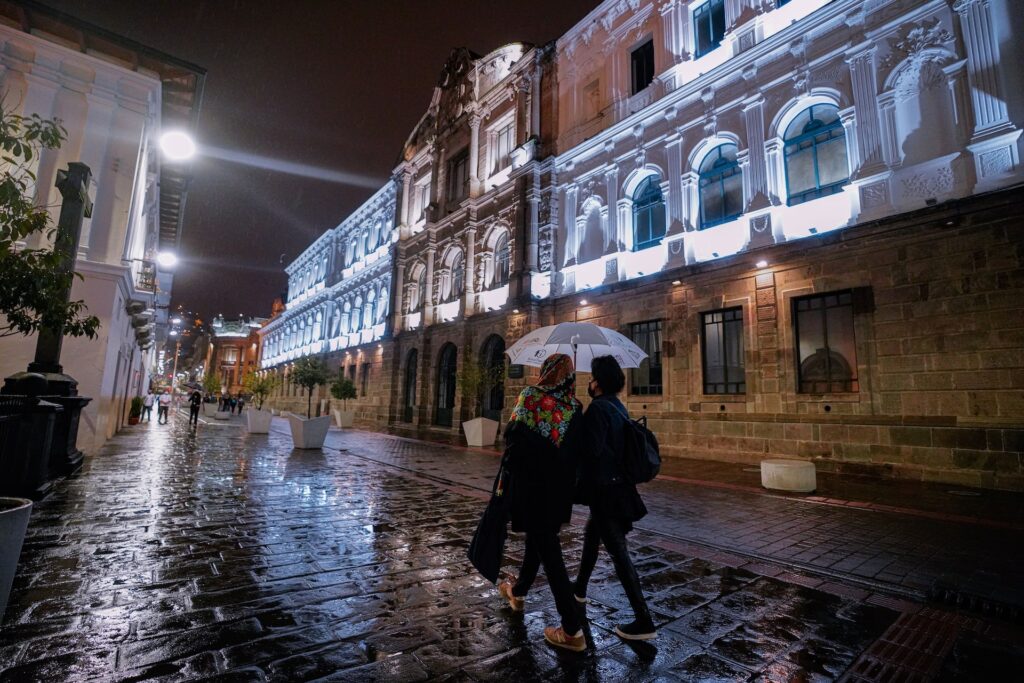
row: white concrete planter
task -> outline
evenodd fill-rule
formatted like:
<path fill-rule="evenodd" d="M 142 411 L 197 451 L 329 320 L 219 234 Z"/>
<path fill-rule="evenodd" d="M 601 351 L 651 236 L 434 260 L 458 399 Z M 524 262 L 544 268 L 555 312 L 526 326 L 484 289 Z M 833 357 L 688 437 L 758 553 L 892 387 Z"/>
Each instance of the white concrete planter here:
<path fill-rule="evenodd" d="M 289 413 L 287 417 L 290 426 L 294 448 L 305 449 L 320 449 L 323 445 L 331 423 L 331 416 L 325 416 L 308 419 Z"/>
<path fill-rule="evenodd" d="M 214 417 L 217 411 L 218 403 L 205 403 L 205 401 L 202 405 L 202 412 L 205 417 Z"/>
<path fill-rule="evenodd" d="M 468 446 L 485 447 L 493 446 L 496 440 L 499 424 L 498 422 L 490 419 L 480 417 L 463 423 L 462 426 L 465 433 Z"/>
<path fill-rule="evenodd" d="M 273 416 L 270 411 L 248 408 L 246 411 L 247 427 L 248 433 L 255 433 L 264 434 L 269 432 Z"/>
<path fill-rule="evenodd" d="M 338 427 L 345 428 L 352 428 L 354 423 L 355 411 L 353 410 L 340 410 L 336 409 L 331 412 L 333 412 L 335 423 Z"/>
<path fill-rule="evenodd" d="M 33 502 L 27 499 L 0 497 L 0 624 L 7 605 L 29 519 Z"/>
<path fill-rule="evenodd" d="M 762 461 L 760 465 L 762 486 L 768 489 L 806 493 L 816 491 L 816 470 L 814 462 L 791 459 L 769 459 Z"/>
<path fill-rule="evenodd" d="M 270 408 L 270 412 L 272 416 L 276 416 L 280 414 L 280 411 L 277 409 L 272 408 L 271 410 Z"/>
<path fill-rule="evenodd" d="M 231 416 L 231 411 L 219 411 L 219 410 L 214 413 L 214 418 L 218 420 L 229 420 Z"/>

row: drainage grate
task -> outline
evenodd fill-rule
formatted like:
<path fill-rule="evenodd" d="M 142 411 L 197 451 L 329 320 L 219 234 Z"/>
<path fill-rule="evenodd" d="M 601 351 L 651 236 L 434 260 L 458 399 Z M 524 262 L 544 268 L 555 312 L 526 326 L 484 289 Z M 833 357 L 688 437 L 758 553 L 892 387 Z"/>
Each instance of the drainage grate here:
<path fill-rule="evenodd" d="M 965 497 L 980 497 L 981 493 L 976 491 L 964 490 L 947 490 L 946 493 L 950 495 Z"/>

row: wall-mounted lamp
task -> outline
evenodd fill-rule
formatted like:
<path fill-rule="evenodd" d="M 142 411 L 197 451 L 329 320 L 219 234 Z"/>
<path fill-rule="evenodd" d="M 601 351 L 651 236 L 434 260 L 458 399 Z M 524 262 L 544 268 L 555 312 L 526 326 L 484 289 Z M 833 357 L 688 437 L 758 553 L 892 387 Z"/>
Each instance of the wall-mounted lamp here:
<path fill-rule="evenodd" d="M 512 312 L 514 314 L 519 314 L 519 309 L 513 309 Z"/>
<path fill-rule="evenodd" d="M 764 259 L 757 261 L 756 264 L 755 264 L 757 268 L 765 268 L 768 266 L 768 262 Z"/>
<path fill-rule="evenodd" d="M 586 306 L 588 303 L 586 299 L 582 299 L 579 301 L 579 305 L 584 306 Z"/>
<path fill-rule="evenodd" d="M 681 280 L 676 279 L 678 280 L 673 280 L 671 284 L 674 286 L 678 286 L 682 284 L 681 281 Z"/>

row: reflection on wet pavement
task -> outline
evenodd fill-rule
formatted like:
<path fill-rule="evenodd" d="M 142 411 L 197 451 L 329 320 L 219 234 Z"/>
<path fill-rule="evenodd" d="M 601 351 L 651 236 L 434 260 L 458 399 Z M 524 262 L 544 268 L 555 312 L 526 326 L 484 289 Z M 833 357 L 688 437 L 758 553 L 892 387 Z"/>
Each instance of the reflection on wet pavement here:
<path fill-rule="evenodd" d="M 147 426 L 118 437 L 77 476 L 36 508 L 0 639 L 0 680 L 332 680 L 745 680 L 830 680 L 839 677 L 898 620 L 900 607 L 783 580 L 780 569 L 762 573 L 667 548 L 652 534 L 637 533 L 629 538 L 661 633 L 653 644 L 624 644 L 610 630 L 632 617 L 604 554 L 593 578 L 587 635 L 591 648 L 583 655 L 556 653 L 542 643 L 542 628 L 558 621 L 551 597 L 542 579 L 528 597 L 525 616 L 503 609 L 493 588 L 465 561 L 466 547 L 484 503 L 478 492 L 443 480 L 442 474 L 468 457 L 465 453 L 423 446 L 414 459 L 397 468 L 359 455 L 358 449 L 390 437 L 352 434 L 350 451 L 294 451 L 286 434 L 250 435 L 235 427 L 208 427 L 193 435 L 178 421 L 169 427 Z M 562 535 L 568 564 L 578 561 L 581 531 L 575 526 Z M 509 545 L 508 567 L 514 570 L 522 543 L 515 536 Z M 344 449 L 347 434 L 332 434 L 330 443 Z M 416 452 L 415 442 L 401 442 L 403 448 Z"/>

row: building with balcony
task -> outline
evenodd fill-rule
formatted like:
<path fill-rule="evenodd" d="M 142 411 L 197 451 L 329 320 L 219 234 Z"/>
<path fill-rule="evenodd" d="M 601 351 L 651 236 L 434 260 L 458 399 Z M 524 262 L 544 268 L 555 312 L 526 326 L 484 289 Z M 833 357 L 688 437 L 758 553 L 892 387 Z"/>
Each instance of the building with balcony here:
<path fill-rule="evenodd" d="M 186 195 L 187 165 L 162 161 L 157 142 L 166 129 L 195 130 L 205 75 L 203 69 L 27 0 L 18 3 L 0 2 L 0 85 L 5 111 L 60 119 L 68 137 L 59 149 L 44 151 L 36 162 L 35 202 L 50 207 L 55 225 L 61 198 L 54 184 L 58 171 L 75 161 L 87 164 L 92 172 L 89 194 L 94 208 L 83 224 L 76 269 L 84 278 L 75 281 L 71 299 L 81 299 L 102 322 L 96 339 L 69 338 L 64 341 L 62 361 L 65 372 L 77 380 L 79 393 L 92 399 L 83 411 L 78 430 L 78 447 L 91 454 L 125 422 L 131 396 L 145 393 L 154 359 L 154 344 L 165 340 L 173 272 L 156 267 L 156 252 L 177 249 Z M 0 372 L 4 377 L 25 369 L 34 356 L 35 336 L 0 338 Z M 33 235 L 26 247 L 46 246 L 43 238 Z"/>
<path fill-rule="evenodd" d="M 213 373 L 220 381 L 222 394 L 238 395 L 244 393 L 244 382 L 247 375 L 255 372 L 259 369 L 260 343 L 259 331 L 268 320 L 264 318 L 256 318 L 227 320 L 220 316 L 216 316 L 211 323 L 210 343 L 207 348 L 207 356 L 204 363 L 205 373 Z"/>

